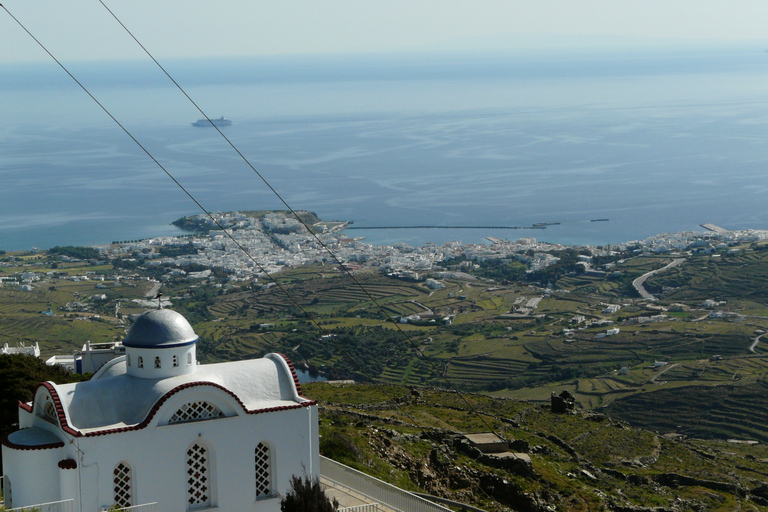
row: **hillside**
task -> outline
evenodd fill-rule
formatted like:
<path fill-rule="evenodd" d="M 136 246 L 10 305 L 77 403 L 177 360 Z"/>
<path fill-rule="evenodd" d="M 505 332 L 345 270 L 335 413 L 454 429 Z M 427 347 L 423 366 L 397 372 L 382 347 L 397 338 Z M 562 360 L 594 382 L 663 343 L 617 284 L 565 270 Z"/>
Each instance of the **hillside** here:
<path fill-rule="evenodd" d="M 317 383 L 305 386 L 305 395 L 321 401 L 321 453 L 327 456 L 399 486 L 494 511 L 679 511 L 768 510 L 768 447 L 713 441 L 670 439 L 598 413 L 582 410 L 556 414 L 547 405 L 476 395 L 464 395 L 471 407 L 455 393 L 431 389 L 393 386 L 339 385 Z M 491 429 L 505 438 L 519 458 L 505 458 L 483 454 L 466 441 L 462 434 L 487 432 Z"/>
<path fill-rule="evenodd" d="M 509 280 L 520 269 L 518 260 L 489 262 L 447 261 L 416 278 L 363 266 L 351 276 L 328 264 L 317 264 L 284 269 L 258 281 L 239 281 L 224 269 L 182 264 L 189 242 L 176 246 L 147 247 L 122 254 L 116 246 L 109 258 L 82 260 L 59 253 L 22 253 L 5 255 L 0 262 L 0 336 L 5 344 L 39 342 L 44 357 L 78 350 L 85 340 L 104 342 L 120 340 L 129 323 L 129 316 L 154 306 L 157 290 L 193 323 L 200 338 L 197 355 L 204 362 L 253 358 L 274 350 L 287 354 L 298 366 L 329 378 L 412 386 L 438 386 L 547 404 L 552 392 L 570 391 L 581 408 L 609 413 L 637 425 L 657 430 L 715 439 L 764 440 L 759 411 L 765 409 L 763 378 L 768 368 L 768 307 L 763 276 L 768 260 L 765 244 L 750 244 L 713 253 L 689 252 L 678 266 L 651 276 L 645 284 L 658 300 L 640 300 L 631 283 L 640 276 L 664 267 L 679 256 L 626 251 L 592 259 L 595 272 L 567 272 L 556 266 L 548 276 L 555 280 L 548 288 L 534 281 Z M 440 283 L 436 289 L 426 286 L 426 277 Z M 178 251 L 180 260 L 165 262 Z"/>

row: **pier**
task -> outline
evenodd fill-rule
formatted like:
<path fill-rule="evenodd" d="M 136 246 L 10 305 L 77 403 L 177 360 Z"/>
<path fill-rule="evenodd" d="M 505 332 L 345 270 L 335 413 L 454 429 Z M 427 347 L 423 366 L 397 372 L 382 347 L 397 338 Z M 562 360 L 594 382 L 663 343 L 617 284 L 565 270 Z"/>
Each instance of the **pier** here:
<path fill-rule="evenodd" d="M 432 225 L 410 226 L 357 226 L 349 225 L 344 229 L 348 230 L 359 229 L 372 230 L 395 229 L 475 229 L 498 230 L 526 230 L 535 229 L 539 230 L 546 229 L 546 226 L 541 225 L 525 226 L 438 226 Z"/>
<path fill-rule="evenodd" d="M 704 224 L 700 224 L 701 227 L 713 232 L 718 233 L 727 233 L 729 230 L 720 227 L 710 223 L 706 223 Z"/>

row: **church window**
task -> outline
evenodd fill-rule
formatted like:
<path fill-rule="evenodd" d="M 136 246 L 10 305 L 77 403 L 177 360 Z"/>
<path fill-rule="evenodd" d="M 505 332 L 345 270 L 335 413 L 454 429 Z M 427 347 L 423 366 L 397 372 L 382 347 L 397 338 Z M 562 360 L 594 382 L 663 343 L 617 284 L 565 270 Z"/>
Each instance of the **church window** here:
<path fill-rule="evenodd" d="M 270 474 L 270 451 L 268 446 L 264 443 L 260 443 L 256 446 L 255 453 L 255 472 L 256 498 L 260 498 L 271 494 L 270 483 L 271 479 Z"/>
<path fill-rule="evenodd" d="M 46 418 L 56 423 L 58 416 L 54 405 L 51 401 L 47 401 L 44 407 L 44 414 Z"/>
<path fill-rule="evenodd" d="M 200 401 L 202 402 L 191 402 L 186 404 L 176 411 L 167 423 L 171 424 L 219 418 L 224 417 L 224 413 L 216 406 L 208 402 Z"/>
<path fill-rule="evenodd" d="M 187 364 L 188 366 L 192 365 L 192 355 L 190 351 L 188 354 L 187 352 Z"/>
<path fill-rule="evenodd" d="M 132 366 L 131 365 L 131 359 L 129 354 L 127 355 L 126 356 L 126 362 L 128 367 Z"/>
<path fill-rule="evenodd" d="M 162 366 L 161 364 L 161 360 L 159 356 L 156 356 L 154 362 L 154 366 L 156 369 L 160 369 Z"/>
<path fill-rule="evenodd" d="M 139 356 L 137 362 L 138 368 L 143 368 L 144 366 L 143 361 L 143 357 Z"/>
<path fill-rule="evenodd" d="M 179 365 L 178 357 L 177 355 L 173 355 L 173 367 L 178 367 Z"/>
<path fill-rule="evenodd" d="M 188 508 L 199 508 L 211 505 L 210 483 L 210 473 L 209 456 L 208 451 L 204 445 L 196 443 L 189 447 L 186 453 L 187 459 L 187 496 Z"/>
<path fill-rule="evenodd" d="M 121 462 L 114 468 L 113 477 L 114 503 L 117 508 L 132 507 L 132 478 L 130 465 L 125 462 Z"/>

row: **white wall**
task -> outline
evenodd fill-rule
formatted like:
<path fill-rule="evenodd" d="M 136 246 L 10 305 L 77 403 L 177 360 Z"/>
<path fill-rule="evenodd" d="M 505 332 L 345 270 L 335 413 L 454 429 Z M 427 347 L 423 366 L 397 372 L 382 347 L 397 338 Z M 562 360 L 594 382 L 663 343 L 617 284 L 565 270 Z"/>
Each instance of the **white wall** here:
<path fill-rule="evenodd" d="M 214 504 L 221 512 L 279 511 L 279 498 L 255 500 L 255 483 L 254 452 L 257 443 L 264 442 L 270 446 L 273 490 L 282 495 L 286 493 L 292 474 L 317 474 L 319 470 L 317 411 L 317 406 L 257 414 L 244 414 L 241 407 L 238 416 L 196 422 L 157 426 L 158 419 L 168 417 L 184 403 L 197 400 L 195 387 L 177 394 L 163 406 L 149 426 L 142 430 L 91 437 L 79 438 L 75 441 L 84 453 L 83 466 L 98 467 L 98 495 L 89 503 L 83 502 L 83 510 L 94 510 L 112 505 L 113 471 L 116 465 L 122 461 L 130 463 L 133 479 L 133 504 L 158 502 L 158 512 L 180 512 L 186 510 L 187 496 L 186 451 L 195 441 L 206 444 L 211 456 L 211 494 Z"/>

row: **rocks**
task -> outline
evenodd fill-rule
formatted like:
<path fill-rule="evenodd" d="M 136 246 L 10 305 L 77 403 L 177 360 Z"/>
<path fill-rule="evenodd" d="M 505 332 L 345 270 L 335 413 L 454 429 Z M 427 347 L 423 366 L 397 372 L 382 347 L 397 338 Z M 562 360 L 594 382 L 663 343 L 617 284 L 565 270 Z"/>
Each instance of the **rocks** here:
<path fill-rule="evenodd" d="M 561 414 L 573 411 L 575 404 L 575 397 L 569 392 L 566 390 L 557 395 L 553 390 L 551 397 L 551 411 L 554 413 Z"/>

